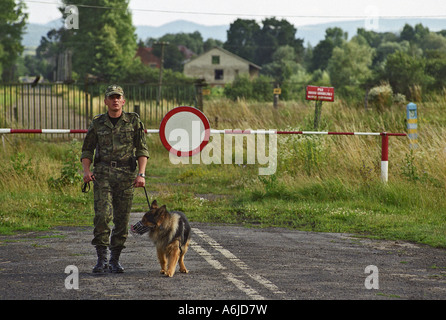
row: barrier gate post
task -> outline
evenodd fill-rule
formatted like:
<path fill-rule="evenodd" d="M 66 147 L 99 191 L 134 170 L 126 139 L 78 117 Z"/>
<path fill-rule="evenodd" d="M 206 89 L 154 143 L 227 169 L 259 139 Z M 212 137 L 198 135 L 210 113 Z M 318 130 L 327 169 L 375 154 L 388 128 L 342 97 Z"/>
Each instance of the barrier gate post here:
<path fill-rule="evenodd" d="M 382 137 L 381 156 L 381 178 L 383 182 L 387 183 L 388 179 L 388 151 L 389 137 L 386 132 L 382 133 Z"/>

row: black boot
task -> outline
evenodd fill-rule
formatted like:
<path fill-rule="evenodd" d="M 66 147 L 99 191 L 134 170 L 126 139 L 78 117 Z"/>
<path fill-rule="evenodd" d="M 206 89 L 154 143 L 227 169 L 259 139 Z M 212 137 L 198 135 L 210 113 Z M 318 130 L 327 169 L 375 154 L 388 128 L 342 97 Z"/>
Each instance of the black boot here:
<path fill-rule="evenodd" d="M 124 272 L 124 268 L 120 265 L 119 260 L 120 255 L 122 250 L 122 248 L 114 248 L 110 250 L 111 252 L 109 267 L 110 272 L 115 273 L 122 273 Z"/>
<path fill-rule="evenodd" d="M 103 246 L 96 246 L 96 250 L 98 258 L 97 263 L 93 269 L 92 273 L 102 273 L 107 271 L 107 247 Z"/>

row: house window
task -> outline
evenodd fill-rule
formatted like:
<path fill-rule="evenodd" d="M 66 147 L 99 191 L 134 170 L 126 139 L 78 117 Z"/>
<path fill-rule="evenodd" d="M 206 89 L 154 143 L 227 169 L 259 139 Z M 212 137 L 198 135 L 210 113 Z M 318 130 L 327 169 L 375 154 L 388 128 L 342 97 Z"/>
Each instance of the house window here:
<path fill-rule="evenodd" d="M 214 79 L 217 80 L 223 80 L 223 76 L 224 74 L 222 69 L 215 69 L 214 72 Z"/>
<path fill-rule="evenodd" d="M 220 64 L 220 56 L 212 56 L 212 64 Z"/>

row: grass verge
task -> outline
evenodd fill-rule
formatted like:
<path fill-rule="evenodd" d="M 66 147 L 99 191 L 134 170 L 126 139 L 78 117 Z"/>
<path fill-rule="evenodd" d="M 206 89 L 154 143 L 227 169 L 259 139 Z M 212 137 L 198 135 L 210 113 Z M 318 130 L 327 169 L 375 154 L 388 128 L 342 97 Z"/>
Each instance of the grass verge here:
<path fill-rule="evenodd" d="M 170 209 L 185 211 L 191 221 L 235 224 L 259 227 L 282 227 L 307 231 L 352 233 L 362 236 L 386 239 L 413 241 L 437 247 L 446 247 L 446 206 L 445 187 L 446 161 L 445 129 L 441 123 L 433 120 L 444 112 L 427 105 L 420 108 L 427 115 L 419 121 L 425 125 L 419 140 L 420 147 L 412 153 L 405 138 L 390 138 L 390 175 L 388 185 L 379 180 L 380 141 L 373 137 L 317 137 L 285 136 L 278 138 L 277 172 L 272 176 L 258 176 L 259 165 L 215 164 L 172 164 L 157 136 L 149 136 L 148 143 L 151 155 L 147 169 L 147 187 L 151 200 L 156 199 Z M 55 143 L 42 140 L 8 136 L 0 158 L 0 233 L 4 234 L 28 230 L 41 230 L 60 225 L 93 225 L 93 192 L 81 193 L 80 141 Z M 247 123 L 251 123 L 253 129 L 288 128 L 307 130 L 311 124 L 312 110 L 298 104 L 283 105 L 277 111 L 266 105 L 251 105 L 242 101 L 231 107 L 221 102 L 210 104 L 207 114 L 213 128 L 248 128 Z M 322 130 L 339 131 L 380 131 L 403 132 L 404 119 L 395 108 L 384 114 L 373 114 L 339 105 L 323 111 Z M 143 189 L 135 189 L 133 211 L 146 211 L 147 205 Z"/>

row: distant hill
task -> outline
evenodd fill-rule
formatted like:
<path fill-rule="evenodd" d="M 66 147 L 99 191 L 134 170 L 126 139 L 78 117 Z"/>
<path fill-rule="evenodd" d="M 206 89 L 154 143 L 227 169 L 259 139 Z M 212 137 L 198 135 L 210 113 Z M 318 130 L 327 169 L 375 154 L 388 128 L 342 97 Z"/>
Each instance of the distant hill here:
<path fill-rule="evenodd" d="M 355 20 L 351 21 L 331 22 L 327 23 L 301 26 L 297 27 L 298 31 L 295 37 L 304 39 L 304 47 L 309 43 L 313 46 L 317 45 L 322 40 L 325 38 L 325 30 L 329 28 L 339 27 L 344 31 L 348 32 L 349 39 L 350 38 L 357 34 L 357 28 L 365 28 L 365 20 Z M 429 28 L 430 31 L 438 31 L 446 29 L 446 19 L 435 19 L 379 19 L 377 22 L 378 29 L 373 31 L 380 32 L 388 32 L 399 33 L 403 28 L 406 23 L 412 26 L 420 23 L 424 26 Z"/>
<path fill-rule="evenodd" d="M 157 27 L 149 26 L 136 26 L 136 32 L 138 39 L 146 40 L 148 38 L 158 38 L 168 33 L 178 33 L 182 32 L 189 33 L 199 31 L 204 40 L 211 38 L 223 41 L 226 41 L 228 25 L 207 26 L 192 22 L 183 20 L 177 20 Z M 298 26 L 296 37 L 304 39 L 305 47 L 309 43 L 313 46 L 317 45 L 320 40 L 324 39 L 326 28 L 339 27 L 348 32 L 349 38 L 355 35 L 358 28 L 365 28 L 364 20 L 356 20 L 354 21 L 342 21 L 311 25 Z M 432 31 L 439 31 L 446 28 L 446 19 L 380 19 L 378 22 L 378 32 L 400 32 L 405 24 L 407 23 L 413 26 L 419 23 L 421 23 Z M 45 24 L 28 24 L 27 31 L 24 35 L 22 43 L 26 48 L 36 48 L 40 43 L 41 37 L 46 35 L 51 28 L 58 28 L 62 24 L 61 20 L 55 20 Z"/>
<path fill-rule="evenodd" d="M 192 33 L 196 31 L 199 31 L 204 40 L 211 38 L 223 41 L 226 41 L 226 32 L 230 25 L 207 26 L 188 21 L 178 20 L 157 27 L 151 26 L 135 26 L 138 39 L 146 40 L 148 38 L 158 38 L 168 33 L 178 33 L 182 32 L 187 33 Z M 31 23 L 27 25 L 27 30 L 23 37 L 22 44 L 27 48 L 36 48 L 40 43 L 41 37 L 46 35 L 52 28 L 60 28 L 62 24 L 61 20 L 55 20 L 45 24 L 37 24 Z"/>
<path fill-rule="evenodd" d="M 146 26 L 136 26 L 136 33 L 139 39 L 145 40 L 150 37 L 154 38 L 158 38 L 168 33 L 174 34 L 182 32 L 187 33 L 192 33 L 196 31 L 199 31 L 205 41 L 207 38 L 212 38 L 217 40 L 226 41 L 227 33 L 228 28 L 229 30 L 229 25 L 207 26 L 188 21 L 182 20 L 177 20 L 172 22 L 162 25 L 158 27 Z"/>
<path fill-rule="evenodd" d="M 22 43 L 26 48 L 36 48 L 39 46 L 40 42 L 42 36 L 46 36 L 49 31 L 54 28 L 60 28 L 62 25 L 62 21 L 60 19 L 51 21 L 46 24 L 39 24 L 31 23 L 27 24 L 25 32 L 23 36 Z"/>

